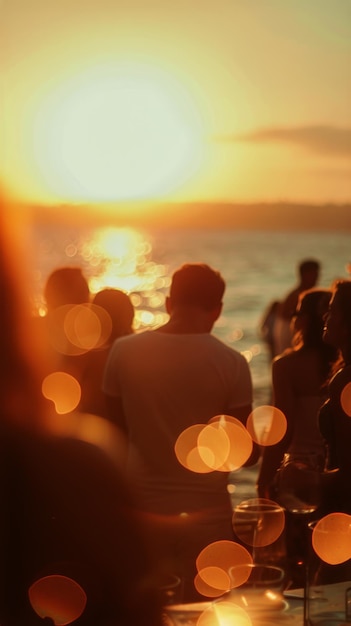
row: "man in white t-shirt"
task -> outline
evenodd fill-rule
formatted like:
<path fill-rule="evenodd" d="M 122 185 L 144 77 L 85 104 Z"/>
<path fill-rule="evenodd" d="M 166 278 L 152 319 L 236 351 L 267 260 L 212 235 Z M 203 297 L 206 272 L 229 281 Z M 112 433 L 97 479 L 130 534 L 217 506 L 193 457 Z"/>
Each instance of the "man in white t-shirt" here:
<path fill-rule="evenodd" d="M 103 389 L 106 396 L 110 418 L 126 433 L 129 445 L 127 467 L 138 496 L 139 507 L 157 538 L 157 547 L 168 570 L 181 576 L 185 584 L 184 599 L 188 601 L 196 597 L 192 581 L 196 572 L 195 559 L 200 550 L 213 541 L 224 539 L 233 540 L 231 501 L 227 489 L 228 473 L 219 471 L 196 473 L 185 468 L 178 462 L 174 449 L 176 440 L 185 429 L 196 424 L 206 424 L 212 417 L 223 414 L 237 417 L 244 425 L 252 407 L 252 383 L 248 364 L 243 355 L 228 346 L 210 333 L 221 312 L 225 283 L 220 274 L 204 264 L 186 264 L 174 273 L 166 306 L 170 321 L 158 329 L 120 338 L 112 346 L 105 370 Z M 247 464 L 257 461 L 256 447 Z"/>

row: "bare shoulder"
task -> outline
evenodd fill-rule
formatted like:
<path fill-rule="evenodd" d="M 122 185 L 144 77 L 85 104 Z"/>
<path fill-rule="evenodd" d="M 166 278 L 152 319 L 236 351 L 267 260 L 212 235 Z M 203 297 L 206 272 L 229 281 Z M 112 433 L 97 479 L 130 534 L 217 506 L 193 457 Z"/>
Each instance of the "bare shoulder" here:
<path fill-rule="evenodd" d="M 278 371 L 288 368 L 293 367 L 295 363 L 297 358 L 297 354 L 296 350 L 288 349 L 281 354 L 277 356 L 273 359 L 272 366 L 273 370 Z"/>
<path fill-rule="evenodd" d="M 305 360 L 305 355 L 299 350 L 290 349 L 278 357 L 275 358 L 272 364 L 272 374 L 275 379 L 290 379 L 291 383 L 295 384 L 300 378 L 309 377 L 309 373 L 311 366 L 309 360 Z M 316 369 L 313 366 L 312 369 Z"/>

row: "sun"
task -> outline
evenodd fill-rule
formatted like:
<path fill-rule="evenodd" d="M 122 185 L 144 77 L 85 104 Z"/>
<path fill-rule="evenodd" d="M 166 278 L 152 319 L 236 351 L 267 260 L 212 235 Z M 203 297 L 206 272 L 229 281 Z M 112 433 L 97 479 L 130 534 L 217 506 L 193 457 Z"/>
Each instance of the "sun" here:
<path fill-rule="evenodd" d="M 125 64 L 118 66 L 98 66 L 70 79 L 43 99 L 37 113 L 30 140 L 34 155 L 38 174 L 46 188 L 56 195 L 71 199 L 100 201 L 144 199 L 162 196 L 178 188 L 199 170 L 204 152 L 203 130 L 201 116 L 190 94 L 178 80 L 169 76 L 165 71 L 140 65 Z"/>

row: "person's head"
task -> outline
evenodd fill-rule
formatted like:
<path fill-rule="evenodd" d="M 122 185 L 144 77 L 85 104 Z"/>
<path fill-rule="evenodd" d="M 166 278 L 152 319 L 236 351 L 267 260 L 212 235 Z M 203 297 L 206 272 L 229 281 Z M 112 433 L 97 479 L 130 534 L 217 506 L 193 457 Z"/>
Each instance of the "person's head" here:
<path fill-rule="evenodd" d="M 325 317 L 324 338 L 325 342 L 340 349 L 349 362 L 351 355 L 351 281 L 347 280 L 337 280 L 333 289 L 333 294 L 330 303 L 329 309 Z"/>
<path fill-rule="evenodd" d="M 90 297 L 89 286 L 87 281 L 82 272 L 81 268 L 77 267 L 60 267 L 53 271 L 48 278 L 44 288 L 44 295 L 48 311 L 50 311 L 67 304 L 80 304 L 87 303 Z"/>
<path fill-rule="evenodd" d="M 318 260 L 312 259 L 305 259 L 299 263 L 298 270 L 301 284 L 304 290 L 310 289 L 316 285 L 318 281 L 319 277 L 320 269 L 320 264 Z"/>
<path fill-rule="evenodd" d="M 112 324 L 112 331 L 110 337 L 111 342 L 116 338 L 133 332 L 134 308 L 129 296 L 124 292 L 120 290 L 112 288 L 106 288 L 96 293 L 93 299 L 93 304 L 97 305 L 103 308 L 110 316 Z"/>
<path fill-rule="evenodd" d="M 219 272 L 205 264 L 197 263 L 191 263 L 182 265 L 173 275 L 168 301 L 170 310 L 194 308 L 219 316 L 222 305 L 222 300 L 225 289 L 225 283 Z"/>
<path fill-rule="evenodd" d="M 302 341 L 303 345 L 307 347 L 318 347 L 323 345 L 323 340 L 324 318 L 329 306 L 332 294 L 332 291 L 327 289 L 313 289 L 313 288 L 300 293 L 294 319 L 294 324 L 296 335 L 296 339 Z"/>

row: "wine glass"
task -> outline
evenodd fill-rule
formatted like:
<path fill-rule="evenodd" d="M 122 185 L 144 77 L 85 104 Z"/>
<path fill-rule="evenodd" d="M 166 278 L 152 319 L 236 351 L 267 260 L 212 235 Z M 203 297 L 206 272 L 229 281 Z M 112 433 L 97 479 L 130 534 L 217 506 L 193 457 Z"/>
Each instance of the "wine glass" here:
<path fill-rule="evenodd" d="M 322 502 L 322 479 L 323 467 L 319 455 L 311 453 L 285 453 L 277 477 L 277 493 L 279 502 L 287 512 L 286 521 L 286 547 L 288 566 L 292 586 L 304 586 L 306 581 L 306 570 L 308 555 L 308 524 L 314 517 Z"/>
<path fill-rule="evenodd" d="M 265 562 L 278 563 L 280 559 L 280 538 L 283 532 L 285 522 L 284 509 L 277 503 L 271 500 L 260 498 L 252 498 L 241 502 L 234 508 L 232 520 L 234 533 L 237 539 L 241 542 L 251 547 L 253 560 L 256 564 L 259 561 Z"/>
<path fill-rule="evenodd" d="M 285 453 L 281 467 L 278 473 L 278 479 L 277 484 L 279 501 L 282 506 L 288 511 L 295 514 L 307 515 L 312 513 L 317 510 L 321 503 L 322 495 L 322 480 L 321 475 L 322 469 L 318 454 L 308 453 Z"/>

